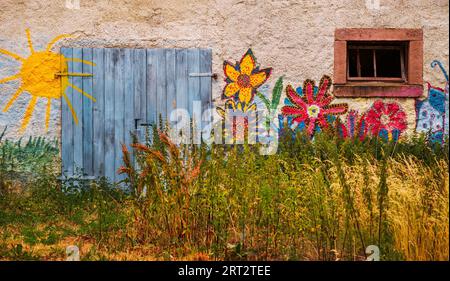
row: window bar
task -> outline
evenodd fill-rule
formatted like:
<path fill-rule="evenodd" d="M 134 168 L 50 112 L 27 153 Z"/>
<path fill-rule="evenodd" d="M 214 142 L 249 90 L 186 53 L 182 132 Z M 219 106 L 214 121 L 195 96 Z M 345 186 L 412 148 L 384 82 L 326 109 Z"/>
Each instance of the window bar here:
<path fill-rule="evenodd" d="M 360 56 L 360 50 L 358 47 L 357 52 L 357 73 L 358 77 L 361 77 L 361 71 Z"/>
<path fill-rule="evenodd" d="M 347 81 L 350 77 L 350 53 L 351 52 L 347 51 L 347 55 L 346 60 L 347 60 L 346 65 L 347 77 Z"/>
<path fill-rule="evenodd" d="M 402 78 L 405 82 L 406 81 L 405 66 L 404 55 L 404 51 L 403 53 L 400 49 L 400 55 L 401 71 Z"/>
<path fill-rule="evenodd" d="M 371 50 L 373 51 L 373 57 L 374 73 L 374 77 L 377 77 L 377 71 L 376 56 L 376 51 L 375 49 Z"/>

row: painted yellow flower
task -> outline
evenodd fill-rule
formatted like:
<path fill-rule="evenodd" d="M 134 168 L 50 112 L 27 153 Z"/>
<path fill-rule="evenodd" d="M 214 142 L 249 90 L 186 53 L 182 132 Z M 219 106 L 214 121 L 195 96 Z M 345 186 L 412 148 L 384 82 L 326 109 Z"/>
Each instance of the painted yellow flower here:
<path fill-rule="evenodd" d="M 249 105 L 252 101 L 256 92 L 257 88 L 261 86 L 270 76 L 272 68 L 270 68 L 259 70 L 259 68 L 256 64 L 256 60 L 251 49 L 248 50 L 241 60 L 234 65 L 228 61 L 224 61 L 223 67 L 226 78 L 227 85 L 224 87 L 223 94 L 223 99 L 234 97 L 238 99 L 239 102 L 245 105 Z"/>

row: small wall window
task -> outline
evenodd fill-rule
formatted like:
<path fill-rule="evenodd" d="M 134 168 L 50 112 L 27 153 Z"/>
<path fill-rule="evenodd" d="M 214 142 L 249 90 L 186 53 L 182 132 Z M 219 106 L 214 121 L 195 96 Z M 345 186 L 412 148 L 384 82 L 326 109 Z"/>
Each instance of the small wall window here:
<path fill-rule="evenodd" d="M 423 50 L 423 34 L 421 29 L 388 29 L 352 28 L 350 29 L 337 29 L 335 34 L 334 79 L 334 94 L 339 97 L 420 97 L 423 92 L 422 86 Z"/>
<path fill-rule="evenodd" d="M 406 82 L 407 65 L 406 64 L 406 43 L 404 42 L 395 43 L 389 42 L 349 42 L 347 54 L 347 79 L 350 81 L 381 81 Z"/>

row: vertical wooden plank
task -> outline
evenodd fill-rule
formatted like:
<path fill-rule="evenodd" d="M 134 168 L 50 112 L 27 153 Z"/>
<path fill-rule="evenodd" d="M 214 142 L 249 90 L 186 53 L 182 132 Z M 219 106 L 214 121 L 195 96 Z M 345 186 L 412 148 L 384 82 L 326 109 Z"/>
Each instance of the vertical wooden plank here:
<path fill-rule="evenodd" d="M 167 104 L 166 115 L 166 119 L 170 127 L 172 127 L 172 124 L 170 124 L 170 119 L 169 119 L 171 112 L 177 108 L 176 89 L 176 49 L 167 49 L 165 58 L 166 62 L 166 98 Z"/>
<path fill-rule="evenodd" d="M 109 180 L 114 181 L 114 173 L 115 175 L 114 167 L 115 159 L 114 161 L 115 153 L 114 138 L 115 134 L 114 117 L 114 111 L 115 97 L 114 93 L 115 85 L 114 75 L 115 71 L 115 64 L 118 59 L 118 50 L 114 49 L 105 49 L 104 64 L 105 62 L 105 89 L 104 87 L 105 95 L 104 103 L 105 117 L 105 129 L 104 133 L 105 145 L 104 149 L 105 151 L 104 159 L 105 165 L 105 175 Z"/>
<path fill-rule="evenodd" d="M 104 51 L 103 49 L 93 49 L 93 61 L 96 65 L 93 69 L 93 95 L 96 99 L 96 101 L 93 105 L 93 139 L 94 143 L 93 156 L 93 172 L 96 177 L 101 177 L 105 175 L 105 156 L 104 158 L 105 151 L 104 147 L 105 129 L 105 93 L 104 89 L 105 85 L 105 74 Z"/>
<path fill-rule="evenodd" d="M 200 95 L 200 77 L 196 76 L 190 76 L 193 74 L 200 72 L 199 65 L 199 59 L 200 61 L 199 53 L 199 49 L 188 49 L 187 52 L 188 77 L 188 105 L 189 113 L 192 115 L 193 100 L 200 100 L 201 96 Z"/>
<path fill-rule="evenodd" d="M 187 49 L 177 49 L 176 52 L 176 92 L 177 108 L 183 108 L 188 110 L 188 79 L 187 56 Z"/>
<path fill-rule="evenodd" d="M 156 63 L 157 83 L 156 87 L 157 97 L 157 111 L 156 113 L 158 125 L 162 124 L 164 128 L 167 117 L 167 100 L 166 85 L 167 87 L 166 72 L 165 49 L 156 49 Z"/>
<path fill-rule="evenodd" d="M 128 147 L 132 141 L 131 134 L 134 130 L 134 125 L 135 96 L 134 92 L 135 84 L 134 86 L 133 67 L 133 49 L 124 49 L 124 130 L 124 142 Z"/>
<path fill-rule="evenodd" d="M 188 75 L 188 103 L 189 113 L 191 117 L 193 127 L 191 135 L 194 142 L 197 143 L 199 142 L 198 135 L 199 137 L 199 129 L 201 120 L 197 120 L 196 116 L 194 116 L 193 111 L 193 101 L 201 101 L 200 88 L 200 77 L 193 75 L 200 73 L 200 59 L 199 55 L 200 55 L 199 49 L 188 49 L 187 53 Z"/>
<path fill-rule="evenodd" d="M 133 53 L 133 68 L 134 90 L 134 113 L 135 119 L 140 119 L 141 122 L 147 122 L 147 110 L 146 79 L 146 49 L 135 49 Z"/>
<path fill-rule="evenodd" d="M 134 108 L 135 110 L 134 99 L 135 98 L 134 91 L 133 66 L 133 49 L 124 49 L 124 92 L 123 96 L 124 116 L 124 138 L 123 142 L 128 148 L 131 152 L 131 146 L 132 140 L 131 133 L 133 133 L 135 128 L 134 115 Z M 118 175 L 120 180 L 124 179 L 126 175 Z M 123 165 L 122 157 L 118 157 L 120 158 L 120 164 Z M 133 160 L 131 153 L 131 160 Z"/>
<path fill-rule="evenodd" d="M 125 133 L 124 126 L 124 118 L 125 120 L 124 111 L 124 90 L 125 84 L 124 77 L 124 63 L 125 49 L 117 49 L 118 57 L 117 61 L 115 65 L 114 77 L 115 81 L 114 93 L 115 97 L 114 104 L 114 145 L 115 149 L 114 176 L 115 181 L 119 180 L 119 177 L 116 172 L 122 164 L 121 144 L 124 143 L 124 137 Z"/>
<path fill-rule="evenodd" d="M 207 109 L 211 108 L 212 104 L 212 77 L 200 77 L 200 93 L 202 104 L 202 115 Z M 212 73 L 212 49 L 200 49 L 200 64 L 199 68 L 201 73 Z M 212 117 L 210 113 L 209 118 Z"/>
<path fill-rule="evenodd" d="M 74 132 L 73 140 L 74 158 L 74 170 L 77 175 L 80 171 L 84 174 L 83 151 L 83 100 L 83 94 L 79 91 L 83 89 L 82 82 L 82 77 L 77 76 L 73 76 L 72 81 L 72 87 L 74 88 L 72 93 L 73 99 L 73 106 L 74 110 L 78 117 L 78 124 L 75 124 L 73 132 Z M 78 59 L 82 59 L 82 48 L 73 48 L 73 58 Z M 73 72 L 78 73 L 82 73 L 82 64 L 77 62 L 73 62 Z"/>
<path fill-rule="evenodd" d="M 72 176 L 73 172 L 73 117 L 67 102 L 68 99 L 71 102 L 72 93 L 73 89 L 69 86 L 63 93 L 63 98 L 61 102 L 62 118 L 61 146 L 62 150 L 62 175 Z M 61 53 L 64 57 L 68 59 L 72 58 L 72 48 L 61 48 Z M 68 61 L 68 71 L 71 71 L 72 63 Z M 63 59 L 61 62 L 62 70 L 66 63 Z M 69 82 L 71 79 L 69 76 Z"/>
<path fill-rule="evenodd" d="M 83 159 L 84 171 L 86 175 L 90 176 L 94 176 L 93 167 L 93 105 L 94 101 L 84 96 L 83 97 Z M 84 92 L 90 95 L 95 99 L 95 95 L 93 92 L 93 77 L 84 77 L 82 83 L 82 88 Z M 91 48 L 86 48 L 82 50 L 83 60 L 91 62 L 93 61 L 93 54 Z M 93 66 L 89 64 L 82 64 L 83 73 L 93 74 Z"/>
<path fill-rule="evenodd" d="M 187 53 L 187 49 L 176 49 L 176 68 L 175 72 L 176 78 L 175 83 L 176 89 L 176 93 L 177 107 L 187 110 L 189 109 L 188 106 L 188 76 Z M 179 129 L 181 128 L 176 128 Z"/>
<path fill-rule="evenodd" d="M 157 124 L 157 77 L 156 69 L 157 69 L 157 49 L 147 49 L 147 65 L 146 76 L 147 108 L 147 123 Z"/>

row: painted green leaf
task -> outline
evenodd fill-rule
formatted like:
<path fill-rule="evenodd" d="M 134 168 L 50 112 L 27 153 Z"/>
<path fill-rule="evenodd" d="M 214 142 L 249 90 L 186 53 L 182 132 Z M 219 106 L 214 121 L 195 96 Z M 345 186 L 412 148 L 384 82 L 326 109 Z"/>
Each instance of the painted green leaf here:
<path fill-rule="evenodd" d="M 274 87 L 272 97 L 272 101 L 271 112 L 274 112 L 278 106 L 281 96 L 283 88 L 283 76 L 281 76 L 277 81 Z"/>
<path fill-rule="evenodd" d="M 263 101 L 267 109 L 270 111 L 270 104 L 269 100 L 262 94 L 263 93 L 257 92 L 257 96 Z"/>

